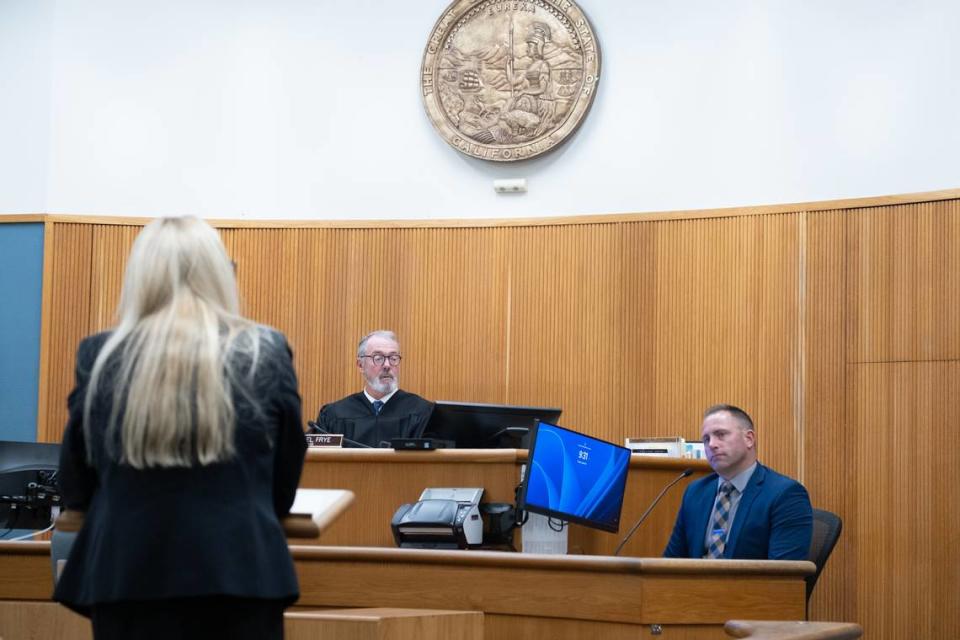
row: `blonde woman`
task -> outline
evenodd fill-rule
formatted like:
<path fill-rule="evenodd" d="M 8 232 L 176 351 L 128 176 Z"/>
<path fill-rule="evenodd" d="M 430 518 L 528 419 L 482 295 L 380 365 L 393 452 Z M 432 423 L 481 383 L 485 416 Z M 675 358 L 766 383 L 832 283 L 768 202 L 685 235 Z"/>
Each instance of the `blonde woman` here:
<path fill-rule="evenodd" d="M 234 270 L 216 231 L 196 217 L 161 218 L 146 226 L 135 241 L 125 273 L 116 328 L 84 339 L 77 352 L 76 385 L 68 400 L 69 420 L 64 436 L 60 466 L 60 482 L 66 507 L 87 513 L 55 591 L 54 599 L 91 618 L 95 639 L 112 638 L 283 638 L 283 609 L 299 597 L 296 575 L 279 519 L 290 510 L 302 469 L 305 447 L 297 382 L 284 335 L 239 316 Z"/>

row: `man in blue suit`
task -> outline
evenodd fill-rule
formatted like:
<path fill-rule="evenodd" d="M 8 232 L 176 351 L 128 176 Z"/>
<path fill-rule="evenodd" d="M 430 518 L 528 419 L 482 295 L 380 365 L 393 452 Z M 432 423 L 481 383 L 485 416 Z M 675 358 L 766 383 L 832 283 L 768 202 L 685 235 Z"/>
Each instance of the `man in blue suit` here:
<path fill-rule="evenodd" d="M 672 535 L 664 552 L 665 557 L 700 558 L 805 560 L 808 556 L 812 533 L 812 509 L 807 492 L 801 484 L 757 462 L 756 437 L 753 423 L 746 411 L 731 405 L 716 405 L 704 411 L 702 435 L 706 456 L 715 473 L 690 484 L 685 493 Z"/>

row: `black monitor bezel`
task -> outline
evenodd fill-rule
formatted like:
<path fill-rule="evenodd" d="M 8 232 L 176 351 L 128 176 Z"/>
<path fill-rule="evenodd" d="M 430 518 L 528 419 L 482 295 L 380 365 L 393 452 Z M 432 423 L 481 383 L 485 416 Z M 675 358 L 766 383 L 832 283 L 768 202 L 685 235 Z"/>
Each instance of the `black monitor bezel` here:
<path fill-rule="evenodd" d="M 457 414 L 461 416 L 491 416 L 502 415 L 520 419 L 530 425 L 507 425 L 528 428 L 530 434 L 541 419 L 546 422 L 559 419 L 562 410 L 557 408 L 451 401 L 436 401 L 424 431 L 424 436 L 451 442 L 456 449 L 490 449 L 521 448 L 523 438 L 517 438 L 511 443 L 509 438 L 495 435 L 495 429 L 491 427 L 486 439 L 473 436 L 478 432 L 470 430 L 471 426 L 464 429 L 462 420 L 458 423 L 452 419 L 452 415 Z M 491 443 L 485 443 L 490 438 L 499 438 Z M 496 430 L 503 428 L 498 426 Z"/>
<path fill-rule="evenodd" d="M 617 533 L 620 526 L 628 476 L 632 457 L 628 448 L 601 439 L 572 429 L 544 421 L 539 421 L 531 437 L 530 447 L 527 458 L 526 469 L 518 498 L 517 508 L 526 511 L 578 524 L 610 533 Z M 575 434 L 599 443 L 627 451 L 627 463 L 623 472 L 620 493 L 620 497 L 617 520 L 614 525 L 609 525 L 605 522 L 594 520 L 555 510 L 535 504 L 531 505 L 527 500 L 528 483 L 531 475 L 529 471 L 536 454 L 537 435 L 541 424 Z"/>
<path fill-rule="evenodd" d="M 57 443 L 49 443 L 14 441 L 0 441 L 0 473 L 27 470 L 43 470 L 56 471 L 59 467 L 60 451 L 61 445 Z"/>

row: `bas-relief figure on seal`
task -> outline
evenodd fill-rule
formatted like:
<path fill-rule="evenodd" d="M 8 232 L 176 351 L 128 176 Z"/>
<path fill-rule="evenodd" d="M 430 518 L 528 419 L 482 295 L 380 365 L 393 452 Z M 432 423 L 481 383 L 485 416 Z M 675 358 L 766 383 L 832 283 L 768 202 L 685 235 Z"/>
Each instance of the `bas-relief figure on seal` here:
<path fill-rule="evenodd" d="M 582 55 L 566 46 L 553 43 L 551 27 L 544 22 L 533 22 L 526 26 L 524 36 L 525 52 L 517 56 L 514 36 L 515 24 L 511 21 L 508 45 L 479 50 L 463 51 L 452 45 L 444 51 L 440 68 L 440 96 L 446 115 L 465 136 L 484 143 L 514 143 L 528 141 L 550 131 L 567 112 L 582 75 Z M 557 79 L 552 78 L 556 69 Z"/>
<path fill-rule="evenodd" d="M 438 123 L 437 114 L 427 107 L 435 126 L 442 132 L 445 124 L 457 135 L 450 143 L 463 152 L 488 159 L 507 160 L 531 157 L 553 147 L 576 128 L 593 98 L 593 85 L 597 79 L 599 63 L 595 40 L 583 16 L 576 23 L 558 5 L 542 0 L 530 2 L 478 2 L 460 15 L 445 15 L 438 24 L 424 60 L 424 101 L 437 100 L 445 123 Z M 435 53 L 435 65 L 428 69 L 432 48 Z M 511 148 L 514 152 L 497 153 L 498 149 Z M 568 10 L 576 6 L 569 2 L 562 2 Z M 436 33 L 448 29 L 446 34 Z"/>

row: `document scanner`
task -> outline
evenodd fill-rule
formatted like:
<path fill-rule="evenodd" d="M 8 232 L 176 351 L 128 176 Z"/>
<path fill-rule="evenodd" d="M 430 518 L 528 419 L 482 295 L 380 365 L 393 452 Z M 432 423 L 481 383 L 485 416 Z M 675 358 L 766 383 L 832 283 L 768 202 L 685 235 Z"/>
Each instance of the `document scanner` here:
<path fill-rule="evenodd" d="M 483 522 L 478 508 L 484 488 L 426 488 L 417 503 L 400 505 L 392 518 L 391 527 L 397 545 L 402 548 L 451 549 L 477 547 L 483 542 Z"/>

